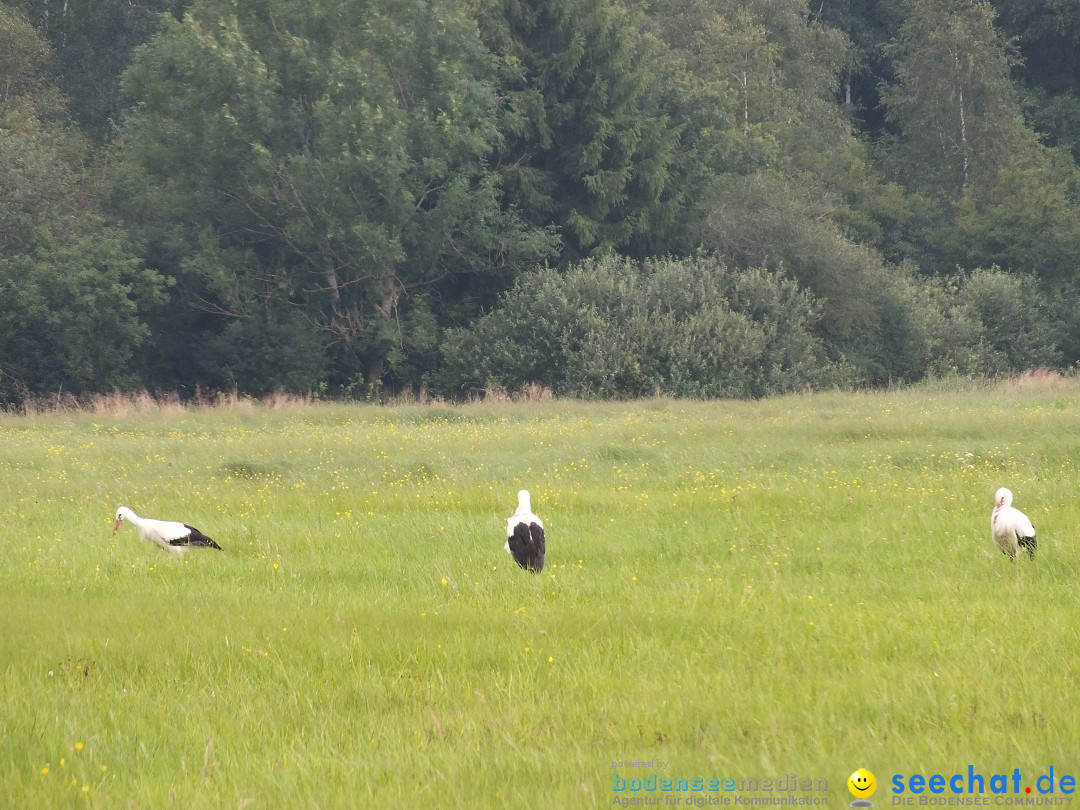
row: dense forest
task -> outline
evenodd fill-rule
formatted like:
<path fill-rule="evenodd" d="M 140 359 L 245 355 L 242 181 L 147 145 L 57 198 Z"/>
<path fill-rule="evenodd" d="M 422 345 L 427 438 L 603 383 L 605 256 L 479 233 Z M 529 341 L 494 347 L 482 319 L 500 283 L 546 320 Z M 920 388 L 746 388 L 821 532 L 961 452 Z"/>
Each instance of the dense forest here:
<path fill-rule="evenodd" d="M 0 403 L 63 392 L 235 390 L 253 395 L 282 390 L 355 398 L 421 388 L 447 398 L 536 384 L 569 396 L 757 396 L 816 387 L 900 384 L 942 375 L 988 376 L 1034 367 L 1069 368 L 1080 359 L 1080 4 L 1047 0 L 426 0 L 3 0 L 0 8 Z"/>

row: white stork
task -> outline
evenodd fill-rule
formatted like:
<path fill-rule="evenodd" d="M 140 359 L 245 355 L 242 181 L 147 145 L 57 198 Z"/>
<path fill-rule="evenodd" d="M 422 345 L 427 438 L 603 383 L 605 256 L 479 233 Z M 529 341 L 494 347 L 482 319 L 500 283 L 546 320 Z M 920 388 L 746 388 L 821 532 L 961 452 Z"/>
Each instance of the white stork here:
<path fill-rule="evenodd" d="M 523 569 L 538 573 L 543 569 L 545 561 L 545 537 L 543 523 L 539 517 L 534 514 L 531 509 L 529 492 L 524 489 L 518 492 L 518 506 L 516 512 L 507 519 L 507 540 L 505 548 Z"/>
<path fill-rule="evenodd" d="M 995 498 L 995 505 L 991 517 L 991 530 L 994 541 L 1001 550 L 1015 560 L 1021 548 L 1025 549 L 1030 559 L 1034 559 L 1037 543 L 1035 530 L 1029 518 L 1021 511 L 1011 506 L 1013 499 L 1013 494 L 1007 487 L 998 488 Z"/>
<path fill-rule="evenodd" d="M 137 528 L 142 539 L 154 544 L 176 556 L 180 556 L 191 547 L 203 547 L 223 550 L 216 542 L 193 527 L 184 523 L 140 517 L 126 506 L 120 506 L 116 512 L 114 528 L 114 536 L 118 531 L 121 524 L 125 519 Z"/>

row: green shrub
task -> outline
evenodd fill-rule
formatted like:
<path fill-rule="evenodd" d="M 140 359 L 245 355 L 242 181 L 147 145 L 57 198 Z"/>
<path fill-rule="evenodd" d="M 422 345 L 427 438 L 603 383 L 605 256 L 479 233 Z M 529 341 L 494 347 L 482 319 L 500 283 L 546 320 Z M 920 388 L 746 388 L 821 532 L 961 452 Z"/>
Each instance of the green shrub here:
<path fill-rule="evenodd" d="M 945 313 L 945 299 L 943 287 L 933 280 L 919 277 L 909 265 L 881 269 L 877 274 L 876 281 L 871 290 L 868 303 L 873 315 L 874 326 L 869 338 L 859 349 L 849 348 L 850 353 L 858 352 L 858 357 L 851 357 L 852 364 L 861 370 L 862 382 L 878 385 L 915 382 L 926 377 L 937 348 L 938 336 L 944 331 Z"/>
<path fill-rule="evenodd" d="M 583 262 L 561 271 L 546 267 L 523 275 L 495 309 L 464 330 L 451 330 L 443 345 L 445 379 L 454 381 L 453 393 L 475 393 L 492 384 L 514 390 L 535 382 L 558 394 L 589 397 L 634 396 L 662 393 L 681 396 L 720 397 L 761 396 L 834 381 L 837 373 L 812 330 L 819 316 L 814 301 L 792 281 L 768 270 L 733 271 L 715 258 L 659 259 L 641 262 L 610 256 Z"/>
<path fill-rule="evenodd" d="M 988 269 L 978 269 L 946 284 L 947 296 L 945 318 L 942 333 L 938 335 L 936 357 L 931 369 L 935 373 L 957 372 L 964 375 L 997 376 L 1038 367 L 1055 367 L 1061 364 L 1057 330 L 1052 318 L 1048 317 L 1049 305 L 1035 279 L 1005 272 L 996 266 Z"/>

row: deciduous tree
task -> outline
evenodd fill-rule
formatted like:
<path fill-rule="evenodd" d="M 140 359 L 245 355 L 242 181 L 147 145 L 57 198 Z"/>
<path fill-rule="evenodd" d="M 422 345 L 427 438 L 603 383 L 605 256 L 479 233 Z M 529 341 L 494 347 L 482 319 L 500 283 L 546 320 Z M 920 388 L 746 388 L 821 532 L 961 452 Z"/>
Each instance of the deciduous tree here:
<path fill-rule="evenodd" d="M 470 8 L 464 2 L 332 0 L 301 4 L 282 0 L 200 1 L 141 50 L 123 85 L 136 106 L 122 126 L 123 188 L 149 190 L 128 213 L 134 223 L 153 205 L 153 229 L 182 235 L 180 246 L 169 248 L 179 294 L 215 317 L 218 331 L 233 319 L 272 321 L 282 307 L 296 309 L 322 337 L 335 381 L 344 385 L 362 375 L 370 386 L 382 382 L 389 359 L 411 344 L 405 330 L 411 305 L 434 300 L 421 293 L 484 283 L 548 253 L 553 243 L 548 233 L 525 226 L 513 208 L 504 207 L 498 178 L 485 161 L 500 146 L 493 62 L 480 41 Z"/>
<path fill-rule="evenodd" d="M 47 71 L 49 47 L 22 15 L 0 5 L 0 76 L 0 301 L 0 402 L 12 402 L 33 394 L 99 391 L 131 384 L 137 378 L 131 367 L 134 353 L 148 333 L 141 312 L 159 297 L 159 278 L 141 267 L 123 231 L 107 223 L 97 212 L 93 191 L 84 172 L 88 149 L 66 116 L 62 97 L 51 83 Z"/>

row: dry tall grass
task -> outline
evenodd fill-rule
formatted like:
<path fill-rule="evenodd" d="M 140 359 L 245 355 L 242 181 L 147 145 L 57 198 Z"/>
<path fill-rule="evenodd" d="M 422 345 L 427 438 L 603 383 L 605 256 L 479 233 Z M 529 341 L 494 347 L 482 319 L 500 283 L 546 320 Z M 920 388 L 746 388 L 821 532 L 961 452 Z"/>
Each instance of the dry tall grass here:
<path fill-rule="evenodd" d="M 80 413 L 123 417 L 154 413 L 179 413 L 196 409 L 216 409 L 254 411 L 259 409 L 280 410 L 308 407 L 319 400 L 309 393 L 299 394 L 278 390 L 262 397 L 252 397 L 236 391 L 204 391 L 198 388 L 194 395 L 185 397 L 176 392 L 154 393 L 146 391 L 102 393 L 79 397 L 69 393 L 59 393 L 53 396 L 29 398 L 11 412 L 29 416 L 72 413 Z M 934 391 L 991 390 L 997 389 L 1009 392 L 1042 390 L 1067 391 L 1080 387 L 1080 374 L 1062 373 L 1048 368 L 1036 368 L 1006 378 L 977 380 L 965 379 L 928 381 L 919 385 Z M 493 383 L 466 402 L 493 404 L 549 402 L 557 398 L 549 388 L 538 383 L 529 383 L 512 392 Z M 416 391 L 407 389 L 385 399 L 382 403 L 391 406 L 428 405 L 452 405 L 457 403 L 432 394 L 424 387 Z"/>
<path fill-rule="evenodd" d="M 186 398 L 175 392 L 154 393 L 144 391 L 101 393 L 80 397 L 67 393 L 59 393 L 55 396 L 29 398 L 13 411 L 28 416 L 55 414 L 76 413 L 116 416 L 130 416 L 139 414 L 181 412 L 196 409 L 253 410 L 261 408 L 276 410 L 309 406 L 313 400 L 311 395 L 276 391 L 258 399 L 235 391 L 215 392 L 196 391 L 195 395 Z"/>
<path fill-rule="evenodd" d="M 1002 387 L 1010 391 L 1043 390 L 1060 390 L 1075 387 L 1077 380 L 1076 374 L 1064 375 L 1057 371 L 1045 368 L 1038 368 L 1029 370 L 1005 379 L 1002 383 Z"/>

